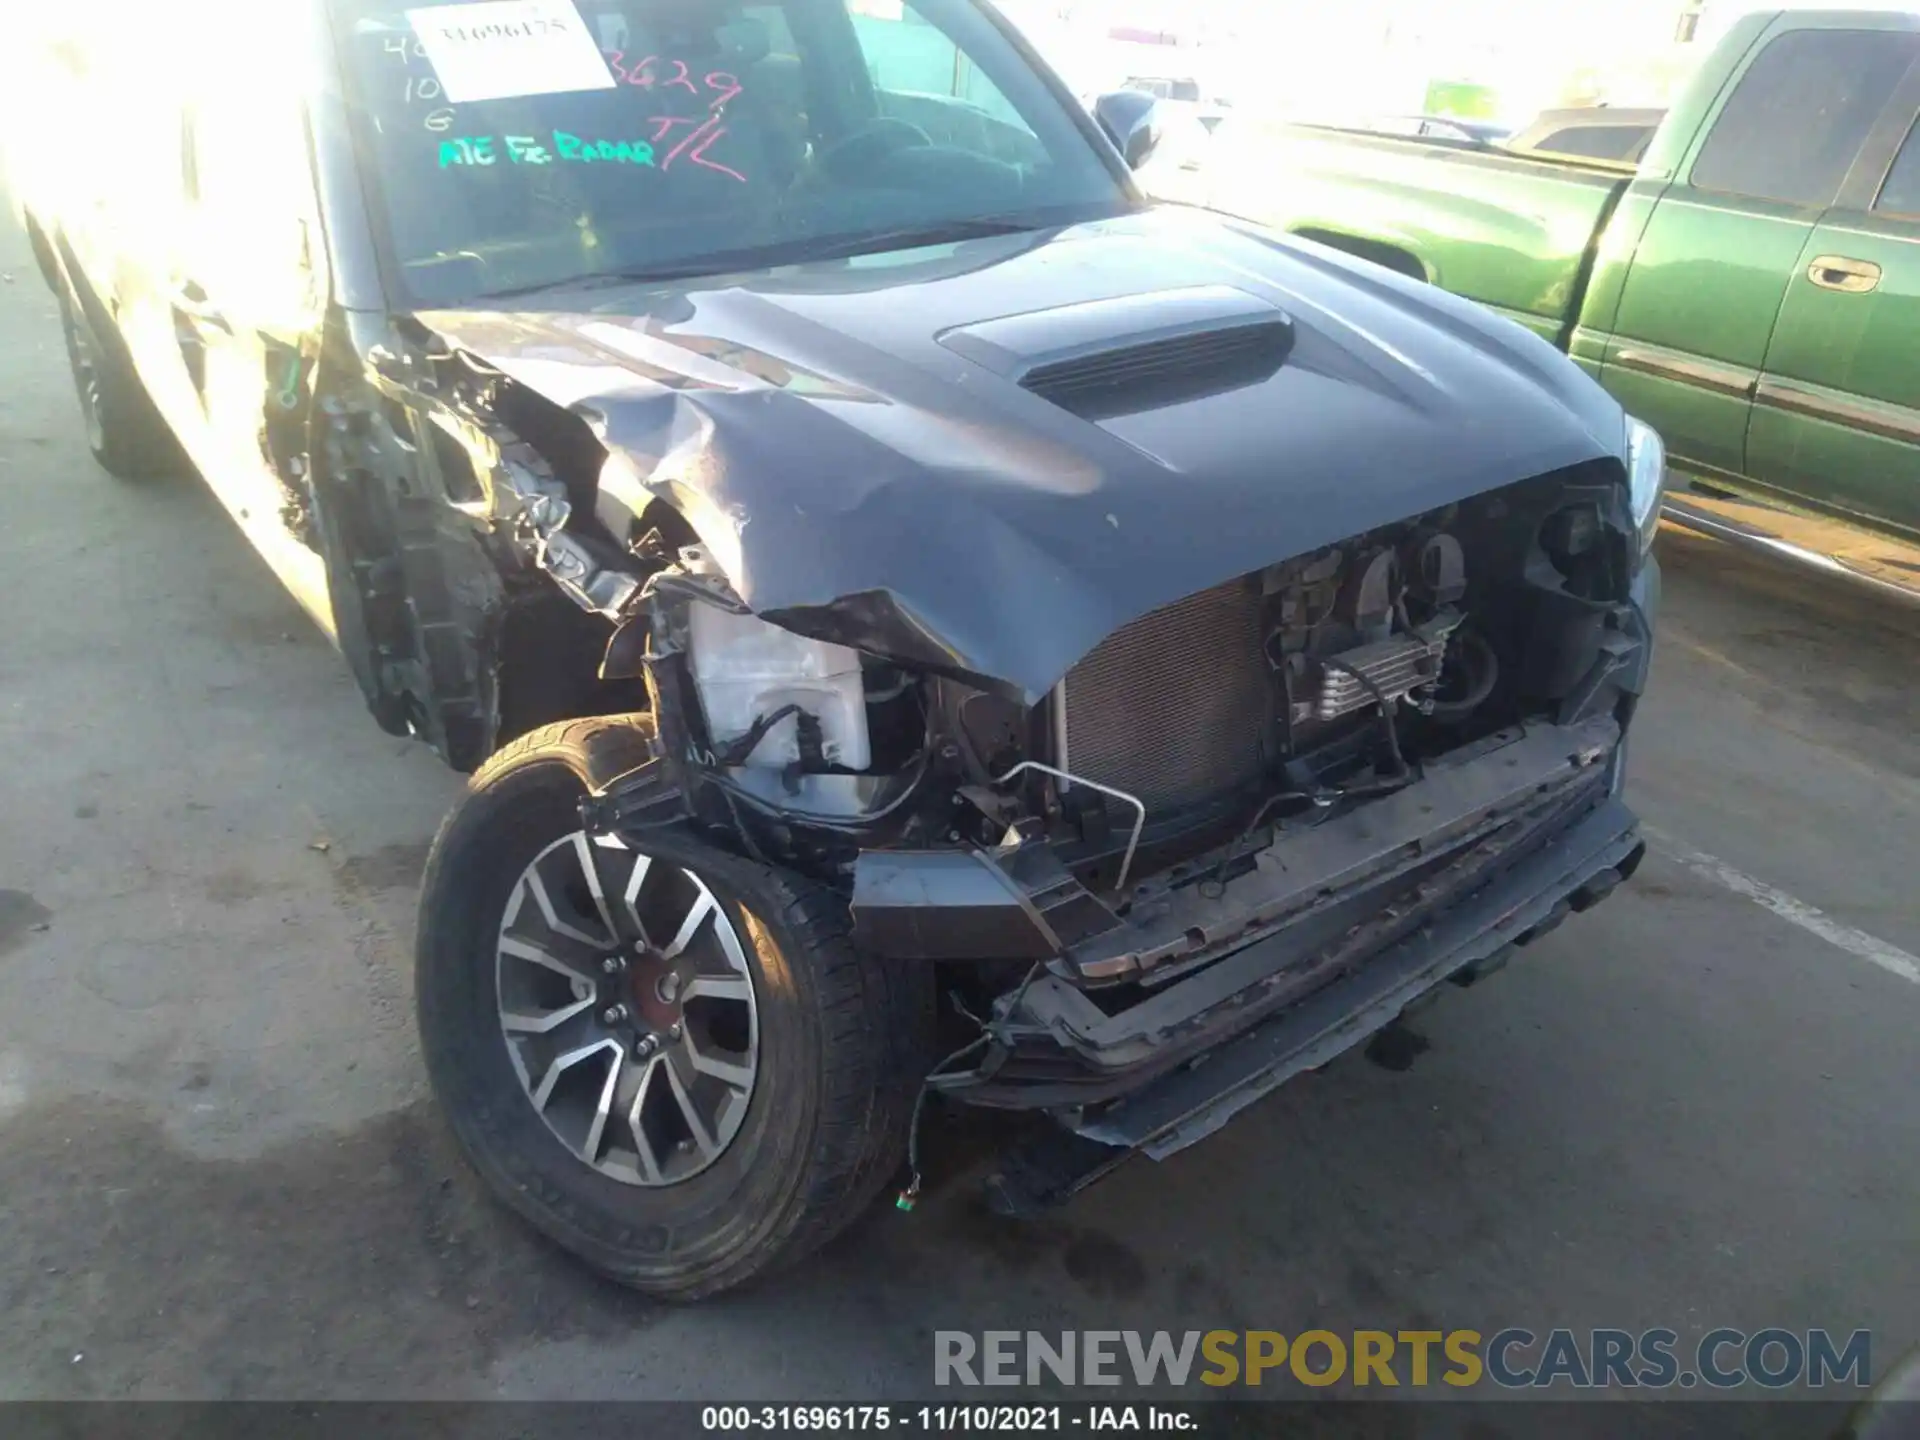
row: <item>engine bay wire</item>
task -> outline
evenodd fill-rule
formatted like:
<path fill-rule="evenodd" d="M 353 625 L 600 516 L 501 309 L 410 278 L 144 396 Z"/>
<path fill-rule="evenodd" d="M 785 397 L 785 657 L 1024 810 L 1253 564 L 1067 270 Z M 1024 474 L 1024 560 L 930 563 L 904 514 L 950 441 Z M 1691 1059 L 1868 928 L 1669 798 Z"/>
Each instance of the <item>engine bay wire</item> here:
<path fill-rule="evenodd" d="M 913 799 L 931 767 L 933 756 L 931 748 L 923 746 L 914 756 L 907 769 L 897 773 L 905 778 L 898 794 L 881 808 L 864 812 L 856 819 L 841 819 L 785 809 L 751 792 L 718 771 L 719 766 L 728 762 L 716 755 L 704 779 L 720 791 L 726 800 L 737 830 L 746 838 L 746 831 L 734 801 L 738 801 L 758 813 L 783 823 L 793 823 L 797 814 L 802 823 L 814 828 L 852 837 L 864 836 L 875 823 L 887 819 Z M 780 710 L 763 717 L 765 727 L 760 738 L 785 716 Z M 806 714 L 802 707 L 794 705 L 784 709 Z"/>
<path fill-rule="evenodd" d="M 881 808 L 864 812 L 856 819 L 841 819 L 783 808 L 747 790 L 726 776 L 711 771 L 704 777 L 705 781 L 758 813 L 785 824 L 801 823 L 811 828 L 852 837 L 866 837 L 874 824 L 893 815 L 914 798 L 931 765 L 932 751 L 924 749 L 916 755 L 911 771 L 899 772 L 907 777 L 898 795 Z"/>
<path fill-rule="evenodd" d="M 1395 768 L 1395 775 L 1388 777 L 1389 781 L 1407 781 L 1413 779 L 1413 771 L 1406 761 L 1401 748 L 1394 718 L 1395 703 L 1376 682 L 1357 667 L 1338 657 L 1329 657 L 1320 661 L 1323 668 L 1346 674 L 1355 680 L 1379 704 L 1381 723 Z"/>
<path fill-rule="evenodd" d="M 1406 761 L 1400 745 L 1394 718 L 1394 704 L 1378 684 L 1355 667 L 1336 657 L 1320 661 L 1325 668 L 1345 673 L 1355 679 L 1378 704 L 1382 723 L 1395 767 L 1395 774 L 1370 783 L 1324 790 L 1279 792 L 1266 798 L 1216 864 L 1210 867 L 1203 885 L 1220 885 L 1237 849 L 1253 836 L 1274 808 L 1287 802 L 1305 801 L 1324 810 L 1344 800 L 1372 798 L 1396 792 L 1416 780 L 1417 774 Z"/>
<path fill-rule="evenodd" d="M 932 1092 L 932 1082 L 941 1073 L 987 1045 L 991 1039 L 990 1034 L 984 1033 L 936 1064 L 923 1080 L 916 1097 L 910 1120 L 907 1140 L 909 1177 L 907 1185 L 900 1190 L 896 1198 L 896 1209 L 909 1212 L 915 1207 L 922 1187 L 922 1173 L 920 1167 L 920 1134 L 925 1105 Z"/>
<path fill-rule="evenodd" d="M 788 703 L 757 717 L 746 731 L 719 749 L 716 756 L 717 764 L 730 767 L 744 764 L 775 726 L 790 716 L 797 716 L 804 712 L 799 704 Z"/>
<path fill-rule="evenodd" d="M 996 1037 L 991 1022 L 982 1022 L 956 1000 L 955 1007 L 968 1019 L 981 1026 L 983 1033 L 933 1066 L 922 1081 L 911 1114 L 907 1139 L 908 1184 L 897 1193 L 896 1208 L 909 1213 L 915 1206 L 922 1188 L 922 1174 L 920 1166 L 920 1133 L 926 1103 L 932 1092 L 933 1081 L 944 1072 L 987 1045 Z M 1045 968 L 1044 962 L 1034 962 L 1010 997 L 1002 1017 L 1009 1020 L 1017 1010 L 1028 990 Z"/>

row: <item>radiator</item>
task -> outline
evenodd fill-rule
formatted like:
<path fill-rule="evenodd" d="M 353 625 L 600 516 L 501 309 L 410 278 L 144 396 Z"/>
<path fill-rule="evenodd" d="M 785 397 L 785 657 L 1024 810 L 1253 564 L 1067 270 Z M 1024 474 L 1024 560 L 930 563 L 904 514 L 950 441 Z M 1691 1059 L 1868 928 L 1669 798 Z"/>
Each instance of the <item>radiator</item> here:
<path fill-rule="evenodd" d="M 1206 799 L 1258 778 L 1263 764 L 1263 741 L 1272 723 L 1274 687 L 1262 652 L 1261 603 L 1256 581 L 1250 577 L 1184 598 L 1117 630 L 1070 670 L 1055 695 L 1055 725 L 1062 769 L 1136 795 L 1151 811 Z"/>

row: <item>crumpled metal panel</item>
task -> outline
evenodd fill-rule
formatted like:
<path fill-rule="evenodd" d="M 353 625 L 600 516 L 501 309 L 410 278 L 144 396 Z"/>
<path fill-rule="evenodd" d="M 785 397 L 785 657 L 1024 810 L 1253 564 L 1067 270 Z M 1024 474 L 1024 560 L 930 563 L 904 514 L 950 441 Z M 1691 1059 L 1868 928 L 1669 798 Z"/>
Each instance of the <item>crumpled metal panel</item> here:
<path fill-rule="evenodd" d="M 1552 347 L 1473 305 L 1329 251 L 1180 210 L 1154 209 L 1116 219 L 874 258 L 793 266 L 755 276 L 580 291 L 576 310 L 534 314 L 474 309 L 418 317 L 447 341 L 585 418 L 634 482 L 682 510 L 746 605 L 795 631 L 987 683 L 1033 703 L 1104 638 L 1152 610 L 1278 560 L 1535 475 L 1622 454 L 1620 407 Z M 1199 286 L 1235 286 L 1285 312 L 1295 333 L 1285 365 L 1261 382 L 1094 421 L 1072 415 L 940 342 L 959 327 L 1117 296 Z"/>

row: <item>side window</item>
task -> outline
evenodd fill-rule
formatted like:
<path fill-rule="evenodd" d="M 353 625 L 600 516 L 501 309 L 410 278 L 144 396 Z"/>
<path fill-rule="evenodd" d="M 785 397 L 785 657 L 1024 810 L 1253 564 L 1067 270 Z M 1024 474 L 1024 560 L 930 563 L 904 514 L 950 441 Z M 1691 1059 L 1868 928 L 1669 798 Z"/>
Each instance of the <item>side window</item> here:
<path fill-rule="evenodd" d="M 1645 126 L 1617 125 L 1572 127 L 1551 134 L 1539 142 L 1537 149 L 1554 153 L 1600 159 L 1621 161 L 1633 158 L 1648 134 Z"/>
<path fill-rule="evenodd" d="M 1692 185 L 1702 189 L 1809 206 L 1830 204 L 1866 137 L 1920 47 L 1920 36 L 1884 31 L 1808 30 L 1785 34 L 1769 43 L 1747 70 L 1723 108 L 1692 170 Z"/>
<path fill-rule="evenodd" d="M 1891 170 L 1874 206 L 1875 211 L 1920 217 L 1920 120 L 1916 120 Z"/>
<path fill-rule="evenodd" d="M 849 0 L 847 9 L 883 114 L 918 125 L 935 142 L 1016 163 L 1040 147 L 1013 105 L 964 52 L 908 0 Z"/>

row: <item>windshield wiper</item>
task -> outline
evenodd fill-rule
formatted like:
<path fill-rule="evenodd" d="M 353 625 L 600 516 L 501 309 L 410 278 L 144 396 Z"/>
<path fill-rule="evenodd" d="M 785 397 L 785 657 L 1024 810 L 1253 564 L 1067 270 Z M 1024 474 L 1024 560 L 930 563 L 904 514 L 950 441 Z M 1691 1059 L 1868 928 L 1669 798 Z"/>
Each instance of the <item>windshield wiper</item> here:
<path fill-rule="evenodd" d="M 825 237 L 818 242 L 797 241 L 699 256 L 683 264 L 613 272 L 603 272 L 485 292 L 475 298 L 493 300 L 522 298 L 538 294 L 629 285 L 664 284 L 780 265 L 805 263 L 1034 231 L 1046 227 L 1033 221 L 1002 217 L 977 217 L 835 237 Z"/>
<path fill-rule="evenodd" d="M 1044 228 L 1032 222 L 992 217 L 942 222 L 852 235 L 822 237 L 819 241 L 799 240 L 748 250 L 719 253 L 693 259 L 682 265 L 643 269 L 596 279 L 637 284 L 666 283 L 733 273 L 742 270 L 808 263 L 1023 232 Z"/>
<path fill-rule="evenodd" d="M 523 298 L 536 295 L 579 290 L 593 290 L 634 283 L 638 276 L 619 272 L 598 272 L 567 278 L 479 292 L 473 299 L 480 301 L 488 301 Z"/>
<path fill-rule="evenodd" d="M 841 258 L 1007 235 L 1036 231 L 1048 227 L 1035 221 L 1006 217 L 978 217 L 930 223 L 826 240 L 817 247 L 810 248 L 805 258 L 809 260 Z"/>

